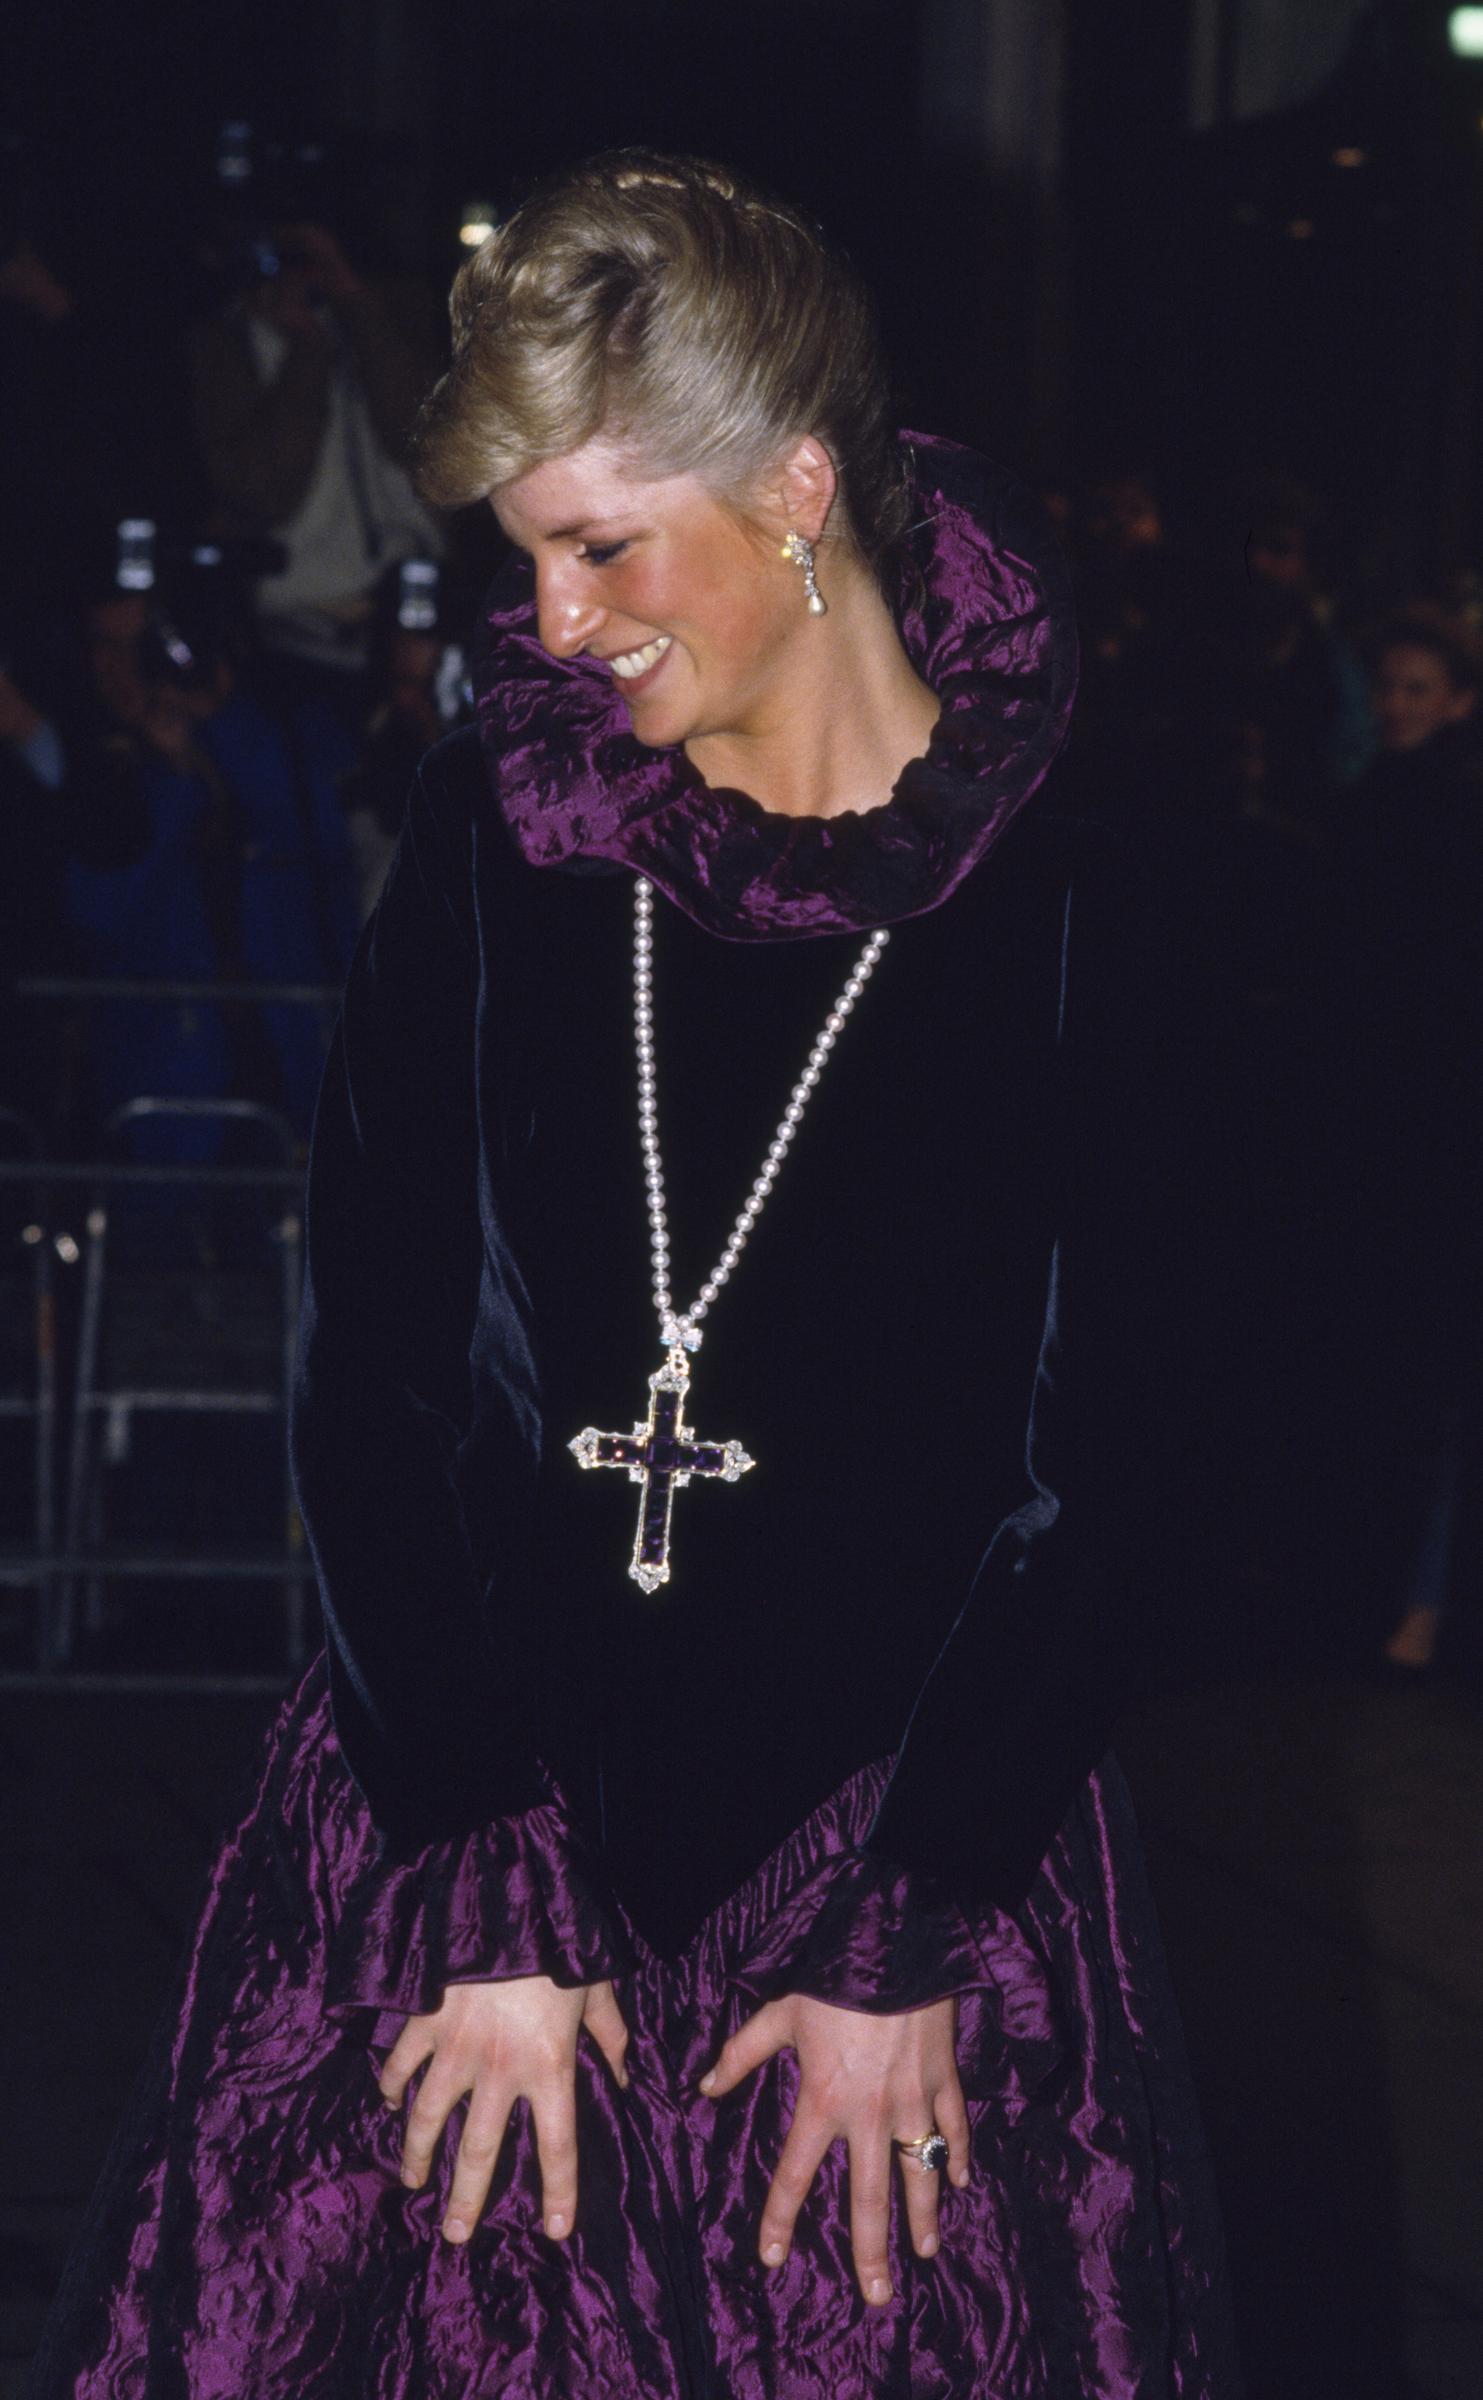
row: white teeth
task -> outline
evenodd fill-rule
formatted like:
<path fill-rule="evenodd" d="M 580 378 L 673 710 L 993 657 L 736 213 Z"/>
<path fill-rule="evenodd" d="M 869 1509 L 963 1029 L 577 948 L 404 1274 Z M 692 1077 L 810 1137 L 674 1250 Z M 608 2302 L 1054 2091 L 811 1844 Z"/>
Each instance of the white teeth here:
<path fill-rule="evenodd" d="M 660 636 L 640 650 L 614 656 L 609 662 L 615 675 L 623 679 L 633 679 L 648 670 L 671 647 L 672 637 Z"/>

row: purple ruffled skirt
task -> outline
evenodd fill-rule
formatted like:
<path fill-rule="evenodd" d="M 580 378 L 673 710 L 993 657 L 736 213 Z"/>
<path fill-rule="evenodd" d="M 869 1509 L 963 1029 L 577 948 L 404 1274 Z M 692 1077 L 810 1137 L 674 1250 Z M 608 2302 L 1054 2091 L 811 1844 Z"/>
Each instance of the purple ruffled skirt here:
<path fill-rule="evenodd" d="M 330 1724 L 322 1661 L 279 1715 L 255 1805 L 221 1850 L 192 1952 L 75 2249 L 34 2373 L 33 2400 L 579 2400 L 1235 2400 L 1221 2230 L 1127 1789 L 1110 1756 L 1077 1797 L 1025 1908 L 998 1918 L 977 1985 L 959 1997 L 959 2061 L 974 2136 L 972 2187 L 943 2190 L 940 2252 L 917 2260 L 893 2211 L 894 2301 L 868 2310 L 851 2275 L 844 2153 L 830 2151 L 781 2271 L 760 2266 L 755 2229 L 797 2092 L 796 2060 L 785 2051 L 714 2105 L 694 2089 L 722 2040 L 756 2005 L 791 1897 L 865 1833 L 889 1761 L 853 1775 L 705 1923 L 680 1959 L 661 1962 L 627 1926 L 635 1965 L 616 1982 L 631 2037 L 626 2093 L 584 2037 L 579 2062 L 580 2197 L 576 2232 L 561 2246 L 543 2237 L 529 2111 L 517 2103 L 482 2228 L 465 2248 L 439 2238 L 452 2143 L 420 2194 L 399 2182 L 401 2121 L 380 2104 L 375 2074 L 403 2019 L 365 1995 L 426 1998 L 428 1893 L 416 1912 L 357 1908 L 376 1843 Z M 457 1955 L 459 1926 L 444 1922 L 439 1957 Z"/>

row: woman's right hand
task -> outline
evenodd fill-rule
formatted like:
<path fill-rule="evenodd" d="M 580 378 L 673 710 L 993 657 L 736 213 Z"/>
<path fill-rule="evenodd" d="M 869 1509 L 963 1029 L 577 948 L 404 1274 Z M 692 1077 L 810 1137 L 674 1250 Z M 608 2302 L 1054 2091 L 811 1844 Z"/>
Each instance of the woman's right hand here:
<path fill-rule="evenodd" d="M 408 2018 L 380 2073 L 379 2086 L 388 2106 L 400 2106 L 413 2073 L 426 2069 L 408 2116 L 403 2151 L 402 2181 L 421 2189 L 450 2110 L 467 2094 L 469 2100 L 442 2230 L 451 2243 L 469 2239 L 484 2207 L 511 2109 L 517 2097 L 530 2102 L 541 2174 L 544 2230 L 561 2240 L 573 2227 L 577 2197 L 575 2070 L 578 2036 L 584 2024 L 597 2042 L 620 2088 L 629 2084 L 624 2058 L 629 2035 L 610 1981 L 565 1990 L 543 1975 L 500 1981 L 449 1985 L 438 2011 Z"/>

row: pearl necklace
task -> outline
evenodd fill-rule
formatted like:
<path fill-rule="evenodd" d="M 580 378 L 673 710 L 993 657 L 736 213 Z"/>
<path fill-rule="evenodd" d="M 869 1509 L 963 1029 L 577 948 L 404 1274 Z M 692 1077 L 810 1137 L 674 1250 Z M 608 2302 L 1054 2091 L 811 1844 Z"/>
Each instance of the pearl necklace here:
<path fill-rule="evenodd" d="M 884 928 L 869 937 L 796 1082 L 763 1163 L 718 1261 L 689 1310 L 680 1315 L 674 1310 L 669 1287 L 669 1250 L 664 1176 L 659 1149 L 652 1007 L 652 888 L 640 878 L 635 891 L 634 985 L 640 1133 L 647 1191 L 653 1271 L 653 1294 L 664 1346 L 694 1352 L 701 1343 L 700 1322 L 732 1273 L 775 1182 L 827 1059 L 890 937 Z"/>
<path fill-rule="evenodd" d="M 643 1491 L 629 1574 L 647 1594 L 670 1579 L 669 1541 L 672 1495 L 695 1475 L 732 1482 L 755 1463 L 737 1442 L 698 1442 L 682 1419 L 690 1377 L 689 1358 L 701 1344 L 701 1321 L 732 1274 L 770 1193 L 828 1059 L 890 937 L 885 927 L 872 932 L 813 1046 L 793 1089 L 761 1168 L 717 1262 L 688 1311 L 677 1312 L 672 1298 L 665 1184 L 660 1150 L 653 1030 L 653 892 L 640 877 L 635 882 L 634 1015 L 638 1070 L 639 1120 L 649 1220 L 654 1300 L 666 1359 L 649 1381 L 651 1397 L 647 1421 L 636 1422 L 631 1435 L 604 1434 L 589 1426 L 568 1445 L 583 1467 L 623 1467 Z"/>

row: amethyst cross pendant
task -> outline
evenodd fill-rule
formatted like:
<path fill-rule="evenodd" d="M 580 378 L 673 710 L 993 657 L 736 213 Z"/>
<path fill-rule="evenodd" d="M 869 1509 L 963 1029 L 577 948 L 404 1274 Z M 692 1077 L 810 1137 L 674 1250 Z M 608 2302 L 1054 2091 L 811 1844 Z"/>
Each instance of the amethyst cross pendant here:
<path fill-rule="evenodd" d="M 650 1400 L 647 1421 L 635 1423 L 631 1435 L 604 1433 L 588 1426 L 567 1445 L 583 1468 L 622 1467 L 642 1489 L 629 1575 L 647 1594 L 670 1580 L 670 1523 L 674 1491 L 687 1485 L 693 1475 L 733 1482 L 755 1463 L 738 1442 L 710 1443 L 697 1441 L 684 1421 L 683 1410 L 691 1372 L 683 1349 L 671 1347 L 665 1364 L 649 1378 Z"/>

